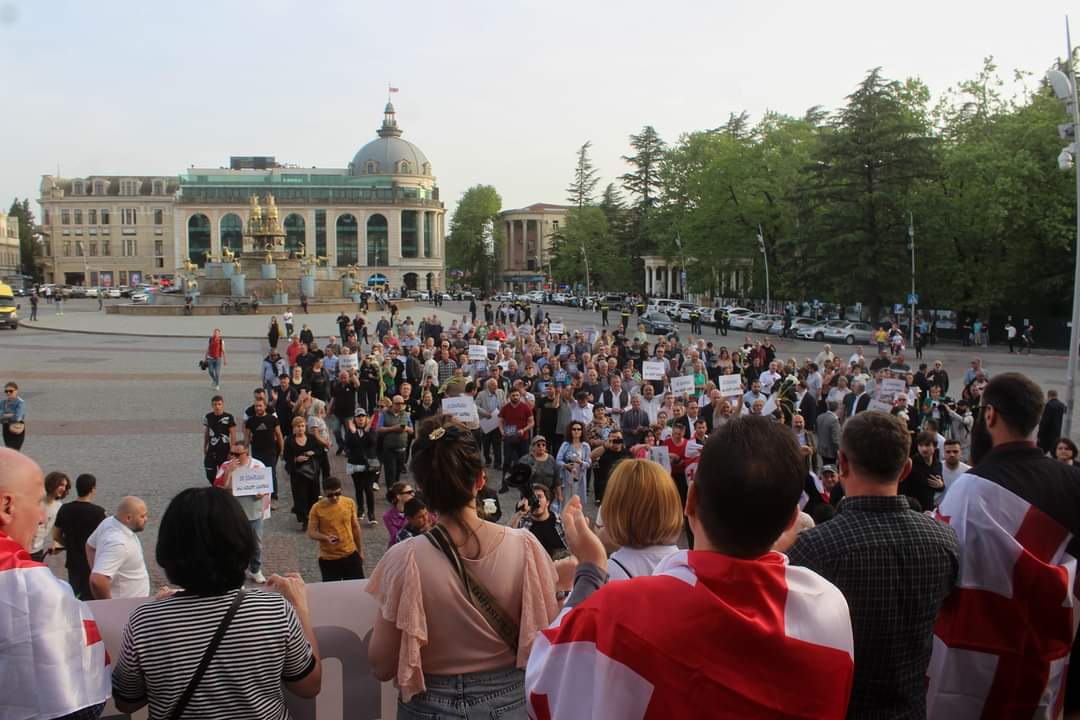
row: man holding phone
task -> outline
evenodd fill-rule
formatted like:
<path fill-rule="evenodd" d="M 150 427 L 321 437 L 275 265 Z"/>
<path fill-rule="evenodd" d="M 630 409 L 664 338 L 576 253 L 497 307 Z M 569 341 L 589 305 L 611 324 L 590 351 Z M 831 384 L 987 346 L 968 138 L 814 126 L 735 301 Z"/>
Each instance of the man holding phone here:
<path fill-rule="evenodd" d="M 323 581 L 363 579 L 362 533 L 358 519 L 356 505 L 353 499 L 343 495 L 341 480 L 332 476 L 323 480 L 323 496 L 311 508 L 308 519 L 308 537 L 319 542 L 319 555 L 318 560 Z"/>

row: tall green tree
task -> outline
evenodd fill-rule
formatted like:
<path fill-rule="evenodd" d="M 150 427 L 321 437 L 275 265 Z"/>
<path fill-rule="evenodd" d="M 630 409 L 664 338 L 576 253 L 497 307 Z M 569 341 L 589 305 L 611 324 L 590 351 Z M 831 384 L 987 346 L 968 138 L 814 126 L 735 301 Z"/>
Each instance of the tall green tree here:
<path fill-rule="evenodd" d="M 618 237 L 620 229 L 624 226 L 626 211 L 625 203 L 619 190 L 614 183 L 609 183 L 605 188 L 600 201 L 599 206 L 603 213 L 613 234 Z"/>
<path fill-rule="evenodd" d="M 447 244 L 447 259 L 448 269 L 461 271 L 470 284 L 489 291 L 495 286 L 497 261 L 503 246 L 502 228 L 496 220 L 501 208 L 501 197 L 492 185 L 475 185 L 464 192 L 452 216 Z"/>
<path fill-rule="evenodd" d="M 568 201 L 576 207 L 581 208 L 595 204 L 595 191 L 599 178 L 589 156 L 589 150 L 591 146 L 591 141 L 586 141 L 577 152 L 577 160 L 571 184 L 567 187 Z"/>
<path fill-rule="evenodd" d="M 32 277 L 35 282 L 40 282 L 43 278 L 43 265 L 40 248 L 34 237 L 36 221 L 28 198 L 21 201 L 15 197 L 9 210 L 9 214 L 18 218 L 21 270 L 22 274 Z"/>
<path fill-rule="evenodd" d="M 604 211 L 599 206 L 570 209 L 553 250 L 552 270 L 557 282 L 586 287 L 586 265 L 588 269 L 588 287 L 592 290 L 624 290 L 632 282 L 629 264 L 619 255 Z"/>
<path fill-rule="evenodd" d="M 634 198 L 633 205 L 640 215 L 647 215 L 656 205 L 659 199 L 661 187 L 660 180 L 660 166 L 664 158 L 665 144 L 656 131 L 651 125 L 646 125 L 638 134 L 630 135 L 630 145 L 635 153 L 621 158 L 632 166 L 632 170 L 621 176 L 623 187 Z"/>

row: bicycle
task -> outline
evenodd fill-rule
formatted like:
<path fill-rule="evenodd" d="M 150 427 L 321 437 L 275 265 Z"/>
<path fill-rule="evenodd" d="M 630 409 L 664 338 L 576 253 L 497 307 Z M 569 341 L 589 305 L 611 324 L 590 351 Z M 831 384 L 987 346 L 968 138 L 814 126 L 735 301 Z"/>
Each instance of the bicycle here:
<path fill-rule="evenodd" d="M 234 313 L 238 314 L 245 315 L 252 309 L 252 304 L 246 300 L 225 300 L 220 307 L 220 313 L 223 315 L 229 315 Z"/>

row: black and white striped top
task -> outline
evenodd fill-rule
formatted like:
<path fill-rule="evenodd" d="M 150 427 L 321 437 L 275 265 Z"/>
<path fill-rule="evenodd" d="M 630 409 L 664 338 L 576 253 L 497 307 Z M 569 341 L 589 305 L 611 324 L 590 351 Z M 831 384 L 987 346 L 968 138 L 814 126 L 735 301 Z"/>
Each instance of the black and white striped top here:
<path fill-rule="evenodd" d="M 182 717 L 189 718 L 233 720 L 283 720 L 290 717 L 283 699 L 282 683 L 302 680 L 314 669 L 315 660 L 296 613 L 286 598 L 275 593 L 249 589 Z M 202 597 L 184 593 L 162 600 L 145 603 L 134 610 L 125 629 L 121 654 L 112 672 L 113 696 L 132 703 L 148 700 L 150 719 L 167 718 L 188 684 L 237 590 L 218 596 Z"/>

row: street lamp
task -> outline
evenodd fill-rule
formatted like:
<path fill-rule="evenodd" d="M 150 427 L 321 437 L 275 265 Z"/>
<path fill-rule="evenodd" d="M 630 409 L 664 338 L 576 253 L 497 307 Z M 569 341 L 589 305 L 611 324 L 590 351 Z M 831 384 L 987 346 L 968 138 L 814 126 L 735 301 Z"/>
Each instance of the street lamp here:
<path fill-rule="evenodd" d="M 687 275 L 685 257 L 681 240 L 681 236 L 677 233 L 675 240 L 676 245 L 679 251 L 681 268 L 680 269 L 680 281 L 681 299 L 685 301 L 687 298 L 688 293 L 687 282 Z"/>
<path fill-rule="evenodd" d="M 586 248 L 584 243 L 582 243 L 581 248 L 581 252 L 584 260 L 585 268 L 586 290 L 586 297 L 590 297 L 590 290 L 589 267 L 588 258 Z"/>
<path fill-rule="evenodd" d="M 1073 60 L 1073 50 L 1067 17 L 1066 20 L 1067 52 L 1068 74 L 1058 69 L 1052 69 L 1047 74 L 1047 79 L 1057 97 L 1065 103 L 1072 122 L 1059 126 L 1059 133 L 1063 139 L 1073 139 L 1072 144 L 1065 148 L 1059 158 L 1059 165 L 1064 171 L 1073 166 L 1077 150 L 1076 141 L 1080 125 L 1080 110 L 1078 104 L 1076 76 Z M 1080 325 L 1080 171 L 1076 173 L 1077 217 L 1077 237 L 1076 258 L 1074 262 L 1074 287 L 1065 394 L 1068 411 L 1065 415 L 1063 423 L 1063 436 L 1071 436 L 1072 417 L 1075 411 L 1075 386 Z"/>
<path fill-rule="evenodd" d="M 766 249 L 763 233 L 761 225 L 759 223 L 757 238 L 759 249 L 763 257 L 765 277 L 765 296 L 766 304 L 765 311 L 769 313 L 770 307 L 770 296 L 769 273 Z"/>
<path fill-rule="evenodd" d="M 917 297 L 915 287 L 915 234 L 913 222 L 913 213 L 909 210 L 909 222 L 908 233 L 909 239 L 908 248 L 911 254 L 911 293 L 909 298 L 909 302 L 911 309 L 911 322 L 909 334 L 909 346 L 914 346 L 915 316 Z"/>

